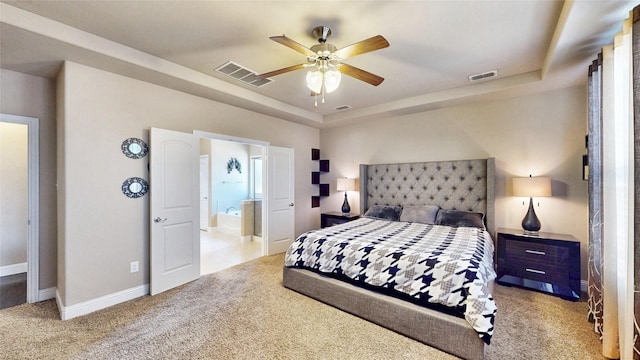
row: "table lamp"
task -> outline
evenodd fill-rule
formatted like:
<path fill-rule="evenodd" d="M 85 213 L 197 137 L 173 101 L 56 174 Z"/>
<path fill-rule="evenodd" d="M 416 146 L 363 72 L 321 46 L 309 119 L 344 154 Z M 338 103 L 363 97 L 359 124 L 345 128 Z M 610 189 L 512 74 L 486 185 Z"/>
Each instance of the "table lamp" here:
<path fill-rule="evenodd" d="M 355 179 L 351 178 L 337 178 L 337 191 L 345 191 L 344 201 L 341 210 L 343 214 L 349 214 L 351 210 L 350 206 L 347 199 L 347 191 L 355 191 Z"/>
<path fill-rule="evenodd" d="M 529 197 L 530 199 L 528 211 L 522 221 L 522 226 L 526 234 L 536 235 L 541 227 L 541 223 L 535 213 L 533 203 L 533 197 L 547 197 L 551 196 L 551 181 L 549 177 L 533 177 L 530 175 L 529 177 L 517 178 L 513 178 L 513 195 L 521 197 Z"/>

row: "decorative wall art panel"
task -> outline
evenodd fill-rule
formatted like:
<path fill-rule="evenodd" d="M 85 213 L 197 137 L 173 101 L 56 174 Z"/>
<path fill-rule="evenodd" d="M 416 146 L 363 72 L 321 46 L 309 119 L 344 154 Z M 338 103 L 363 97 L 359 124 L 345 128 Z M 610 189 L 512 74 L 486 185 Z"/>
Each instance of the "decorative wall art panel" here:
<path fill-rule="evenodd" d="M 147 155 L 148 151 L 148 146 L 143 140 L 136 138 L 128 138 L 121 144 L 121 149 L 124 155 L 132 159 L 138 159 L 142 158 Z"/>

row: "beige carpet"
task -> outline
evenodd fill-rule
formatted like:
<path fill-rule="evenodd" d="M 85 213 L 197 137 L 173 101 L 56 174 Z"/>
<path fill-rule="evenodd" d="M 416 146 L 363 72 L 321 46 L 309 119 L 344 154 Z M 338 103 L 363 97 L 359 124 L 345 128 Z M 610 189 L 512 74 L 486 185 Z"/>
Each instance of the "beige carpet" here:
<path fill-rule="evenodd" d="M 286 289 L 281 286 L 282 254 L 263 258 L 203 277 L 196 281 L 154 297 L 147 296 L 75 319 L 61 322 L 54 301 L 22 305 L 0 311 L 0 358 L 5 359 L 347 359 L 456 359 L 449 355 Z M 572 302 L 525 290 L 496 286 L 495 295 L 498 305 L 495 334 L 487 355 L 487 359 L 603 359 L 598 353 L 599 342 L 585 318 L 586 302 Z"/>

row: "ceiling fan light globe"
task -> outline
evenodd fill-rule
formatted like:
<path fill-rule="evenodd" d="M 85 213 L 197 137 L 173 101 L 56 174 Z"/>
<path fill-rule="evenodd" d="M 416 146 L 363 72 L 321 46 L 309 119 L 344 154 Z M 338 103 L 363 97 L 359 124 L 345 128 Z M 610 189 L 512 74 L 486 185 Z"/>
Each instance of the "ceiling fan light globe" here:
<path fill-rule="evenodd" d="M 322 89 L 323 79 L 323 77 L 322 72 L 318 71 L 311 71 L 307 73 L 306 78 L 306 83 L 308 88 L 315 93 L 320 93 Z"/>
<path fill-rule="evenodd" d="M 332 70 L 325 72 L 324 81 L 325 89 L 327 93 L 330 93 L 334 91 L 339 87 L 341 79 L 341 74 L 339 71 L 335 70 Z"/>

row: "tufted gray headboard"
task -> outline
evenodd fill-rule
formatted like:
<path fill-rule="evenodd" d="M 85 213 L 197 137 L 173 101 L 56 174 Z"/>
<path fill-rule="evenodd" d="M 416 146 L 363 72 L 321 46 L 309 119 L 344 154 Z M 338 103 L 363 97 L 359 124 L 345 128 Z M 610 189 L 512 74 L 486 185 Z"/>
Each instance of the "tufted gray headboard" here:
<path fill-rule="evenodd" d="M 471 211 L 484 213 L 488 232 L 494 235 L 495 170 L 495 158 L 482 159 L 388 164 L 360 165 L 360 210 L 362 214 L 372 205 L 438 205 L 441 209 Z"/>

